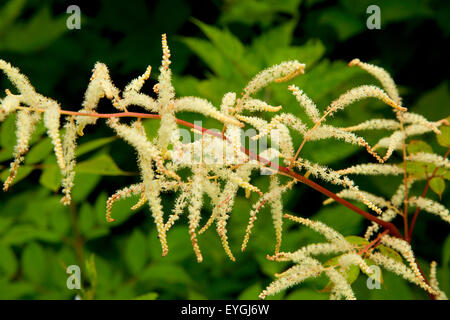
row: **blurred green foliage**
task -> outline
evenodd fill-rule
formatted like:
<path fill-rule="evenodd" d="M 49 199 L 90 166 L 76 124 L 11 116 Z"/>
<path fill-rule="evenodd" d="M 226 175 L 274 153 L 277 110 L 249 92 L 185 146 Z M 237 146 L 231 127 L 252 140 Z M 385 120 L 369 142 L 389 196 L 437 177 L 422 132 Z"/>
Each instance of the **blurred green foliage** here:
<path fill-rule="evenodd" d="M 239 92 L 252 76 L 263 68 L 288 59 L 296 59 L 307 64 L 306 73 L 292 82 L 304 90 L 322 109 L 342 92 L 358 84 L 375 82 L 368 75 L 345 64 L 354 58 L 377 63 L 392 72 L 410 109 L 435 121 L 448 116 L 450 100 L 448 78 L 448 49 L 443 47 L 450 33 L 448 1 L 395 0 L 377 1 L 277 0 L 182 1 L 94 1 L 82 6 L 82 30 L 66 30 L 66 3 L 56 0 L 37 1 L 12 0 L 0 2 L 0 57 L 21 68 L 39 92 L 57 99 L 65 109 L 78 110 L 94 63 L 101 60 L 110 67 L 113 81 L 120 87 L 139 74 L 150 64 L 157 70 L 161 56 L 160 33 L 167 33 L 173 57 L 174 83 L 178 95 L 199 95 L 217 104 L 227 91 Z M 68 209 L 59 204 L 60 178 L 50 141 L 41 125 L 33 136 L 32 145 L 11 192 L 0 194 L 0 299 L 74 299 L 76 294 L 86 299 L 256 299 L 259 293 L 286 264 L 266 260 L 265 256 L 273 252 L 275 237 L 270 216 L 262 209 L 247 250 L 241 254 L 239 250 L 251 206 L 256 199 L 239 196 L 229 222 L 229 236 L 232 250 L 237 254 L 237 262 L 229 262 L 213 229 L 198 238 L 204 254 L 204 262 L 199 264 L 195 261 L 184 219 L 168 233 L 169 256 L 162 258 L 154 224 L 147 208 L 132 212 L 130 208 L 138 199 L 132 198 L 116 203 L 112 212 L 117 221 L 109 225 L 105 220 L 105 205 L 108 194 L 137 180 L 134 151 L 103 126 L 86 129 L 86 136 L 80 139 L 73 205 Z M 323 196 L 297 185 L 284 199 L 288 211 L 322 221 L 346 235 L 359 234 L 367 224 L 361 217 L 336 204 L 322 207 Z M 420 214 L 413 244 L 427 274 L 428 268 L 425 262 L 435 258 L 439 263 L 438 275 L 443 289 L 450 295 L 450 230 L 436 218 Z M 304 157 L 339 169 L 370 158 L 353 146 L 326 141 L 304 147 Z M 385 271 L 382 290 L 368 290 L 362 275 L 354 284 L 357 297 L 365 299 L 424 299 L 425 293 Z M 348 125 L 385 115 L 385 109 L 371 99 L 353 106 L 333 119 L 335 124 Z M 15 140 L 13 116 L 0 125 L 0 179 L 6 178 Z M 285 84 L 273 84 L 261 96 L 273 105 L 281 104 L 286 112 L 292 112 L 307 122 Z M 306 228 L 286 222 L 282 249 L 288 251 L 322 238 Z M 278 295 L 274 299 L 325 299 L 328 294 L 321 292 L 328 282 L 320 278 Z M 383 177 L 358 181 L 363 189 L 390 196 L 400 179 Z M 377 4 L 381 7 L 382 30 L 366 30 L 366 9 L 369 4 Z M 70 265 L 80 265 L 83 281 L 81 291 L 66 289 L 66 268 Z M 431 135 L 410 148 L 432 148 L 441 154 L 444 150 Z M 432 187 L 446 207 L 450 198 L 443 192 L 442 181 L 435 181 Z M 145 124 L 150 136 L 156 132 L 155 123 L 148 119 Z M 173 199 L 169 195 L 164 201 L 165 208 L 170 208 Z M 2 88 L 9 88 L 10 84 L 2 76 L 0 83 Z M 260 179 L 255 184 L 267 189 L 267 181 Z M 218 124 L 208 119 L 203 125 L 212 127 Z M 380 136 L 368 136 L 369 143 L 376 141 Z M 184 115 L 183 120 L 194 120 L 193 115 Z M 153 80 L 143 88 L 150 92 Z M 106 113 L 109 107 L 106 103 L 102 105 Z"/>

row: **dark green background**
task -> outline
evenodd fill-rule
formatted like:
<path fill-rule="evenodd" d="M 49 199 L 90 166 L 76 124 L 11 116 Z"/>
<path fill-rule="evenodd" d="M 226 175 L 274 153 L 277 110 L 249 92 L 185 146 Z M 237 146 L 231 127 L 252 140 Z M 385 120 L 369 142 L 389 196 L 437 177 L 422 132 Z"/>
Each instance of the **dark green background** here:
<path fill-rule="evenodd" d="M 218 104 L 223 94 L 229 91 L 239 92 L 257 71 L 284 60 L 296 59 L 307 64 L 306 74 L 293 81 L 315 100 L 321 109 L 349 88 L 366 83 L 377 84 L 369 75 L 345 65 L 354 58 L 377 64 L 389 70 L 398 84 L 406 107 L 435 121 L 448 116 L 450 98 L 448 78 L 449 67 L 450 3 L 446 1 L 395 0 L 373 1 L 270 0 L 266 1 L 142 1 L 86 1 L 80 4 L 82 18 L 80 30 L 67 30 L 65 8 L 74 1 L 15 1 L 0 1 L 0 57 L 20 68 L 39 92 L 59 101 L 64 109 L 79 110 L 95 62 L 100 61 L 108 65 L 113 80 L 120 89 L 152 64 L 154 72 L 143 90 L 150 94 L 161 58 L 160 35 L 167 32 L 172 55 L 175 88 L 178 95 L 198 95 Z M 170 253 L 162 259 L 153 221 L 146 207 L 134 213 L 129 210 L 137 198 L 117 203 L 113 213 L 118 222 L 107 224 L 104 220 L 106 198 L 117 189 L 138 181 L 134 150 L 121 141 L 107 138 L 114 135 L 100 120 L 98 127 L 87 127 L 79 145 L 87 145 L 77 161 L 96 160 L 85 163 L 84 172 L 77 175 L 73 206 L 69 209 L 59 205 L 58 182 L 49 140 L 39 132 L 32 141 L 36 151 L 28 154 L 18 182 L 8 193 L 0 193 L 0 299 L 73 299 L 78 292 L 67 289 L 65 267 L 74 263 L 83 267 L 83 298 L 108 299 L 130 299 L 150 293 L 146 298 L 171 299 L 256 299 L 258 294 L 286 265 L 265 260 L 265 256 L 273 252 L 275 237 L 268 209 L 261 210 L 246 253 L 239 252 L 251 205 L 257 197 L 247 200 L 240 194 L 229 222 L 229 238 L 238 262 L 228 261 L 213 227 L 198 239 L 204 254 L 204 262 L 198 265 L 192 250 L 184 217 L 168 234 Z M 336 204 L 322 207 L 324 196 L 299 184 L 284 198 L 286 212 L 322 220 L 346 235 L 359 235 L 368 224 L 355 214 Z M 450 242 L 448 225 L 429 214 L 420 214 L 412 244 L 427 274 L 427 261 L 438 260 L 440 285 L 450 294 Z M 334 142 L 322 142 L 305 146 L 303 156 L 335 169 L 373 160 L 358 148 Z M 385 284 L 381 290 L 367 290 L 363 275 L 353 285 L 357 297 L 364 299 L 427 299 L 425 293 L 387 272 L 383 272 Z M 371 99 L 354 105 L 333 119 L 333 124 L 352 125 L 370 118 L 393 115 L 382 105 Z M 323 238 L 303 227 L 285 222 L 283 250 L 292 250 Z M 2 179 L 6 175 L 14 141 L 14 119 L 10 118 L 0 126 L 0 166 Z M 294 98 L 286 91 L 286 83 L 269 86 L 263 95 L 272 105 L 282 104 L 284 109 L 304 119 Z M 319 292 L 325 285 L 324 279 L 318 279 L 274 297 L 286 299 L 322 299 L 328 296 Z M 401 179 L 355 179 L 362 189 L 390 197 Z M 381 30 L 366 29 L 366 7 L 377 3 L 381 9 Z M 441 155 L 445 150 L 436 144 L 434 135 L 424 137 Z M 154 134 L 158 124 L 149 120 L 146 124 L 149 134 Z M 113 111 L 108 102 L 101 101 L 100 112 Z M 0 82 L 2 90 L 12 86 L 2 75 Z M 267 178 L 257 178 L 257 185 L 267 189 Z M 100 160 L 110 162 L 103 171 L 97 168 Z M 366 135 L 367 140 L 374 144 L 380 135 Z M 169 208 L 174 197 L 168 195 L 163 202 Z M 450 197 L 444 193 L 442 203 L 448 207 Z M 421 193 L 423 183 L 412 192 Z M 193 115 L 185 115 L 182 119 L 193 120 Z M 204 122 L 210 128 L 218 123 Z"/>

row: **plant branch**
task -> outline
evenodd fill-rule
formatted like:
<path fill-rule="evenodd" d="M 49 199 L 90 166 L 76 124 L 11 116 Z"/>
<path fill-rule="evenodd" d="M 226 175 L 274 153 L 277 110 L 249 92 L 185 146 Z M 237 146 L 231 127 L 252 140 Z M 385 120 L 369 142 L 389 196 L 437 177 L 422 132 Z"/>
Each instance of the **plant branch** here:
<path fill-rule="evenodd" d="M 411 241 L 412 233 L 419 213 L 421 209 L 420 207 L 417 207 L 414 213 L 411 223 L 408 235 L 406 240 L 409 242 Z M 436 175 L 437 171 L 440 167 L 436 167 L 433 172 L 431 176 L 427 178 L 427 182 L 423 191 L 421 195 L 421 197 L 425 197 L 428 191 L 430 186 L 430 182 Z M 449 147 L 444 155 L 444 158 L 447 158 L 450 153 L 450 149 Z"/>
<path fill-rule="evenodd" d="M 275 170 L 279 174 L 284 175 L 299 181 L 320 192 L 328 197 L 332 198 L 337 202 L 343 205 L 367 219 L 378 224 L 384 228 L 389 230 L 393 236 L 404 239 L 403 237 L 397 228 L 392 223 L 384 221 L 359 208 L 358 207 L 343 199 L 327 189 L 303 176 L 297 173 L 291 169 L 274 163 L 252 152 L 244 147 L 241 147 L 241 151 L 248 155 L 250 159 L 255 160 Z M 64 110 L 60 110 L 60 114 L 76 116 L 86 116 L 102 118 L 127 117 L 161 119 L 161 116 L 157 114 L 131 112 L 109 113 L 111 114 L 89 113 L 77 112 Z M 186 126 L 207 134 L 229 141 L 224 134 L 204 128 L 186 121 L 176 118 L 176 122 L 181 125 Z M 34 111 L 43 112 L 45 110 L 38 109 L 33 109 Z M 20 107 L 24 109 L 26 107 Z"/>

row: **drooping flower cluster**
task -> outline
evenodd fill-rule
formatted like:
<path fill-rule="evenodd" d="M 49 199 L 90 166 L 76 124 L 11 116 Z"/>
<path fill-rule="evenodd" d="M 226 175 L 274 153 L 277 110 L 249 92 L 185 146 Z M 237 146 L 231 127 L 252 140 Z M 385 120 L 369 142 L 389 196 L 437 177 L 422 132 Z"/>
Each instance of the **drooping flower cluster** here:
<path fill-rule="evenodd" d="M 272 82 L 284 82 L 304 73 L 305 65 L 295 60 L 284 62 L 261 71 L 247 85 L 238 99 L 234 92 L 225 93 L 220 108 L 199 97 L 177 97 L 171 80 L 170 53 L 165 34 L 162 39 L 163 56 L 157 83 L 152 90 L 158 95 L 156 99 L 142 92 L 142 87 L 151 74 L 150 65 L 141 76 L 131 81 L 122 91 L 114 85 L 105 64 L 96 63 L 79 112 L 67 112 L 64 135 L 60 137 L 60 119 L 62 112 L 58 103 L 37 93 L 26 77 L 8 63 L 0 59 L 0 68 L 16 87 L 18 94 L 13 94 L 7 89 L 5 97 L 0 100 L 0 121 L 17 111 L 17 140 L 9 176 L 4 185 L 4 191 L 9 188 L 28 149 L 33 130 L 42 116 L 53 146 L 62 176 L 62 204 L 69 205 L 75 175 L 77 139 L 87 125 L 94 125 L 102 115 L 96 111 L 100 100 L 106 97 L 119 112 L 117 116 L 105 116 L 107 125 L 120 137 L 136 150 L 140 181 L 115 192 L 106 202 L 106 220 L 113 222 L 112 209 L 115 202 L 134 195 L 140 195 L 139 201 L 132 209 L 148 204 L 157 229 L 163 255 L 168 255 L 167 233 L 183 213 L 187 212 L 189 234 L 197 261 L 201 262 L 203 258 L 198 236 L 214 224 L 226 253 L 231 260 L 236 260 L 227 237 L 227 226 L 239 189 L 244 189 L 247 197 L 253 192 L 259 197 L 251 211 L 241 250 L 246 248 L 259 211 L 266 205 L 270 206 L 276 237 L 274 260 L 292 261 L 295 265 L 281 274 L 259 297 L 263 298 L 299 283 L 308 278 L 325 274 L 330 280 L 330 298 L 355 299 L 345 272 L 356 266 L 369 276 L 373 271 L 368 264 L 376 264 L 396 273 L 434 295 L 445 296 L 439 290 L 435 279 L 429 285 L 417 267 L 411 248 L 407 242 L 381 233 L 373 244 L 368 241 L 381 227 L 375 221 L 357 243 L 319 222 L 283 214 L 283 194 L 298 182 L 298 172 L 304 170 L 306 174 L 344 188 L 337 194 L 338 198 L 360 201 L 387 223 L 402 213 L 401 205 L 409 204 L 439 216 L 450 223 L 448 210 L 434 200 L 414 196 L 404 198 L 413 183 L 425 177 L 409 177 L 403 164 L 384 164 L 396 150 L 404 151 L 406 138 L 428 132 L 440 133 L 439 127 L 446 121 L 432 122 L 404 108 L 394 82 L 386 70 L 354 59 L 349 65 L 362 68 L 377 78 L 383 87 L 364 85 L 347 91 L 335 100 L 322 113 L 304 91 L 293 85 L 288 87 L 313 124 L 310 128 L 292 113 L 280 113 L 282 106 L 272 106 L 254 96 Z M 323 139 L 335 139 L 362 147 L 380 163 L 357 164 L 345 169 L 335 170 L 299 157 L 304 143 Z M 324 123 L 333 115 L 355 102 L 366 98 L 377 98 L 394 110 L 396 119 L 371 119 L 348 128 L 340 128 Z M 299 222 L 324 235 L 328 242 L 308 245 L 292 253 L 281 252 L 284 217 Z M 406 179 L 390 200 L 361 190 L 348 175 L 404 175 Z M 195 125 L 190 127 L 199 139 L 185 142 L 179 126 L 187 123 L 177 118 L 178 112 L 193 112 L 220 121 L 223 125 L 221 134 Z M 127 110 L 128 106 L 138 106 L 160 120 L 157 139 L 150 140 L 140 119 L 128 124 L 120 121 L 120 115 L 133 115 Z M 447 170 L 450 166 L 448 159 L 435 154 L 419 152 L 403 156 L 405 161 L 428 163 Z M 272 145 L 255 153 L 246 149 L 241 130 L 243 126 L 253 127 L 256 133 L 251 138 L 253 142 L 270 136 Z M 274 173 L 282 173 L 291 179 L 285 183 L 271 174 L 269 190 L 263 191 L 252 183 L 251 178 L 254 171 L 262 169 Z M 354 132 L 363 130 L 387 130 L 393 132 L 372 146 Z M 177 194 L 170 216 L 166 216 L 161 199 L 163 192 Z M 202 213 L 206 197 L 214 207 L 207 221 L 202 224 Z M 381 244 L 404 257 L 397 260 L 392 259 L 375 247 Z M 333 263 L 323 264 L 315 256 L 323 254 L 341 254 Z M 291 131 L 299 132 L 303 138 L 299 148 L 295 151 Z M 190 176 L 181 179 L 181 169 L 188 169 Z M 266 112 L 275 113 L 269 121 L 263 117 Z M 274 163 L 280 157 L 289 168 Z M 386 149 L 384 156 L 377 152 L 382 148 Z"/>

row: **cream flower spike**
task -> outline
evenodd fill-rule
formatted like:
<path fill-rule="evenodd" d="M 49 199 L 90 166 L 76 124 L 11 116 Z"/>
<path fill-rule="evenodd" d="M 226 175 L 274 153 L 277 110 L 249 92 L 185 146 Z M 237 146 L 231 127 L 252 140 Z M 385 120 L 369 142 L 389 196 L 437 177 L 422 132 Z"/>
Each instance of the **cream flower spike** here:
<path fill-rule="evenodd" d="M 349 243 L 345 239 L 343 235 L 319 221 L 315 221 L 308 219 L 291 215 L 289 214 L 284 214 L 284 218 L 292 220 L 292 221 L 300 223 L 306 226 L 323 235 L 328 241 L 342 243 Z"/>
<path fill-rule="evenodd" d="M 144 74 L 133 80 L 126 86 L 122 94 L 123 98 L 115 103 L 115 106 L 119 109 L 125 111 L 129 105 L 136 105 L 142 107 L 148 111 L 153 112 L 158 112 L 158 107 L 156 101 L 151 97 L 147 95 L 140 92 L 145 82 L 150 76 L 152 68 L 148 66 Z"/>
<path fill-rule="evenodd" d="M 108 222 L 112 222 L 116 220 L 112 218 L 112 209 L 115 202 L 119 200 L 127 198 L 136 195 L 143 193 L 144 187 L 143 183 L 137 183 L 139 184 L 134 184 L 117 191 L 111 196 L 107 199 L 106 206 L 106 221 Z"/>
<path fill-rule="evenodd" d="M 65 170 L 63 170 L 62 191 L 64 195 L 60 202 L 64 205 L 69 205 L 71 202 L 71 191 L 74 185 L 75 171 L 74 171 L 76 164 L 76 156 L 75 152 L 77 145 L 77 128 L 75 122 L 75 117 L 72 116 L 68 118 L 64 127 L 65 129 L 65 134 L 62 141 L 63 153 L 65 161 Z"/>
<path fill-rule="evenodd" d="M 365 164 L 356 165 L 345 169 L 335 171 L 342 175 L 354 174 L 359 175 L 398 175 L 404 173 L 404 169 L 399 167 L 395 165 L 385 164 L 375 164 L 369 163 Z"/>
<path fill-rule="evenodd" d="M 249 98 L 243 104 L 242 109 L 245 110 L 252 112 L 277 112 L 281 110 L 283 108 L 280 106 L 272 106 L 263 101 L 262 100 Z"/>
<path fill-rule="evenodd" d="M 91 78 L 85 93 L 84 100 L 82 104 L 83 108 L 78 111 L 89 113 L 95 111 L 101 98 L 105 97 L 113 101 L 113 105 L 117 103 L 120 99 L 119 93 L 119 89 L 112 83 L 107 66 L 103 63 L 97 62 L 94 67 Z M 98 118 L 94 117 L 80 116 L 76 117 L 77 130 L 78 134 L 82 136 L 85 125 L 95 124 Z"/>
<path fill-rule="evenodd" d="M 361 195 L 366 199 L 375 205 L 381 208 L 391 206 L 390 202 L 381 197 L 375 195 L 371 193 L 363 191 L 356 192 L 353 190 L 345 189 L 335 194 L 338 196 L 344 199 L 354 200 L 359 201 L 361 201 Z M 330 198 L 323 202 L 325 205 L 334 202 L 334 199 Z"/>
<path fill-rule="evenodd" d="M 257 92 L 272 82 L 282 82 L 290 80 L 296 76 L 304 73 L 305 65 L 306 64 L 302 64 L 296 60 L 284 62 L 266 69 L 257 74 L 248 84 L 244 89 L 244 95 L 243 99 L 247 99 L 252 94 Z"/>
<path fill-rule="evenodd" d="M 9 89 L 7 92 L 7 96 L 1 100 L 0 101 L 0 121 L 2 121 L 10 114 L 16 111 L 20 105 L 20 100 L 19 96 L 14 95 L 9 92 Z"/>
<path fill-rule="evenodd" d="M 348 64 L 350 67 L 357 66 L 361 68 L 369 73 L 377 79 L 382 85 L 382 86 L 389 96 L 397 105 L 401 107 L 402 103 L 401 98 L 398 92 L 397 87 L 394 81 L 388 72 L 382 68 L 374 65 L 362 62 L 359 59 L 355 58 Z"/>
<path fill-rule="evenodd" d="M 179 112 L 186 111 L 200 113 L 208 117 L 212 117 L 225 124 L 229 124 L 238 126 L 243 128 L 243 124 L 231 116 L 225 115 L 222 113 L 208 101 L 204 99 L 196 97 L 182 97 L 184 98 L 177 99 L 174 103 L 174 111 Z"/>
<path fill-rule="evenodd" d="M 354 132 L 352 131 L 373 130 L 399 130 L 400 128 L 400 124 L 398 121 L 389 119 L 371 119 L 354 126 L 343 128 L 341 128 L 342 130 L 347 131 Z"/>
<path fill-rule="evenodd" d="M 431 163 L 439 167 L 448 168 L 450 168 L 450 161 L 447 159 L 442 157 L 442 156 L 435 154 L 422 152 L 418 152 L 418 153 L 411 154 L 407 156 L 406 160 L 413 161 L 424 162 Z"/>
<path fill-rule="evenodd" d="M 306 113 L 311 120 L 315 123 L 320 122 L 320 113 L 317 107 L 313 101 L 301 90 L 296 86 L 291 84 L 288 88 L 294 95 L 301 106 L 305 109 Z"/>
<path fill-rule="evenodd" d="M 446 296 L 445 292 L 439 289 L 439 283 L 437 279 L 437 265 L 436 261 L 432 261 L 430 264 L 430 284 L 433 289 L 438 293 L 437 295 L 437 299 L 440 300 L 448 300 L 447 296 Z"/>
<path fill-rule="evenodd" d="M 364 85 L 351 89 L 342 95 L 337 99 L 330 104 L 326 111 L 326 115 L 333 115 L 336 111 L 344 109 L 348 105 L 365 98 L 376 98 L 382 101 L 396 110 L 402 111 L 406 111 L 407 109 L 399 105 L 393 100 L 381 89 L 375 86 L 369 85 Z"/>
<path fill-rule="evenodd" d="M 263 136 L 268 134 L 275 128 L 280 124 L 283 124 L 287 126 L 304 135 L 307 131 L 307 127 L 300 119 L 289 113 L 282 113 L 274 116 L 266 127 L 261 129 L 260 133 L 257 135 L 250 138 L 253 140 L 258 140 Z"/>
<path fill-rule="evenodd" d="M 450 223 L 450 216 L 449 211 L 446 207 L 439 203 L 430 199 L 422 197 L 411 197 L 409 200 L 409 204 L 412 206 L 421 208 L 421 209 L 438 216 L 443 220 L 449 223 Z"/>
<path fill-rule="evenodd" d="M 435 133 L 437 134 L 441 134 L 440 130 L 438 128 L 435 124 L 435 123 L 429 121 L 424 117 L 415 113 L 405 112 L 399 115 L 404 124 L 405 123 L 419 124 L 429 128 L 430 129 Z"/>
<path fill-rule="evenodd" d="M 32 133 L 34 132 L 35 126 L 42 116 L 37 112 L 31 112 L 28 110 L 19 110 L 17 113 L 17 117 L 16 124 L 17 128 L 16 135 L 16 143 L 13 154 L 14 159 L 10 166 L 10 172 L 8 177 L 4 183 L 3 188 L 4 191 L 7 191 L 14 180 L 17 174 L 19 168 L 21 164 L 24 160 L 24 154 L 28 151 Z"/>

